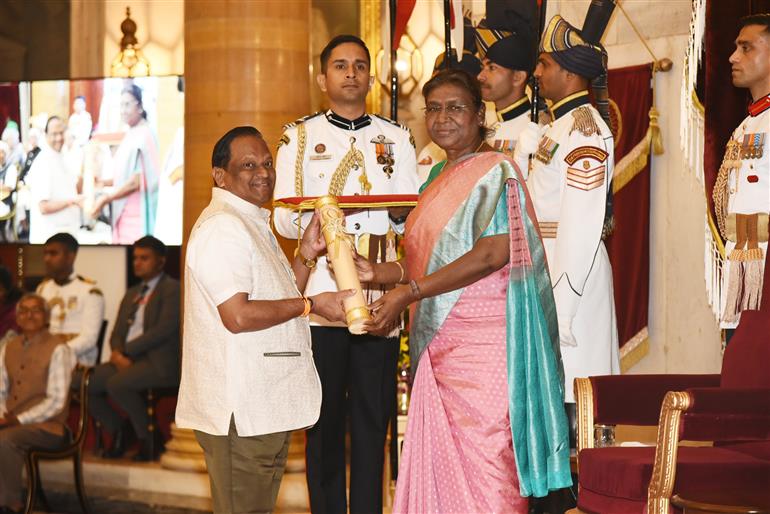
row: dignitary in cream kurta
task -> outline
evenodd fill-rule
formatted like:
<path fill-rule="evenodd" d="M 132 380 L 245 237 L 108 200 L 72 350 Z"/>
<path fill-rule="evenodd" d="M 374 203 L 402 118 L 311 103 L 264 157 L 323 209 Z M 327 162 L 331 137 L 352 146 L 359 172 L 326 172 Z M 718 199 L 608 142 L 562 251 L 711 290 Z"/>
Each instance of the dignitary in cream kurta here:
<path fill-rule="evenodd" d="M 176 414 L 177 426 L 193 429 L 204 451 L 210 480 L 215 513 L 250 512 L 271 512 L 274 506 L 287 457 L 290 431 L 311 426 L 317 421 L 322 393 L 313 361 L 307 316 L 313 313 L 335 321 L 345 319 L 341 300 L 352 293 L 348 291 L 302 296 L 309 272 L 298 256 L 289 264 L 271 230 L 268 209 L 276 179 L 272 156 L 260 133 L 253 127 L 236 127 L 224 135 L 215 145 L 212 157 L 212 173 L 215 184 L 210 204 L 202 211 L 190 235 L 186 256 L 182 374 Z M 320 222 L 312 219 L 299 246 L 304 256 L 314 258 L 326 247 L 320 237 Z"/>
<path fill-rule="evenodd" d="M 720 305 L 720 320 L 722 328 L 734 328 L 739 324 L 741 310 L 759 310 L 768 242 L 768 215 L 770 211 L 770 152 L 767 147 L 770 128 L 770 14 L 766 13 L 747 17 L 741 20 L 741 29 L 736 41 L 736 50 L 730 57 L 733 85 L 749 89 L 754 102 L 748 107 L 749 114 L 734 131 L 727 145 L 725 155 L 714 189 L 715 210 L 720 231 L 725 241 L 726 256 Z"/>
<path fill-rule="evenodd" d="M 83 366 L 92 366 L 96 364 L 100 330 L 104 316 L 105 304 L 103 294 L 94 281 L 83 277 L 74 272 L 74 264 L 79 246 L 77 241 L 70 233 L 58 233 L 48 238 L 43 248 L 43 258 L 46 269 L 47 277 L 37 288 L 37 293 L 47 300 L 50 311 L 50 332 L 59 336 L 66 341 L 76 357 L 77 363 Z"/>
<path fill-rule="evenodd" d="M 604 71 L 602 51 L 584 42 L 577 46 L 568 47 L 552 35 L 564 30 L 571 32 L 562 39 L 569 42 L 582 41 L 578 32 L 557 15 L 548 25 L 541 44 L 541 51 L 534 74 L 539 81 L 542 95 L 553 102 L 551 109 L 553 120 L 542 132 L 537 148 L 524 151 L 517 147 L 517 153 L 533 153 L 533 164 L 527 182 L 544 242 L 557 311 L 565 378 L 565 402 L 574 403 L 573 378 L 619 373 L 618 340 L 610 262 L 602 239 L 607 200 L 614 168 L 613 137 L 609 128 L 598 112 L 589 102 L 588 81 Z M 531 132 L 541 131 L 534 123 L 525 130 Z M 532 138 L 528 135 L 522 142 Z"/>
<path fill-rule="evenodd" d="M 279 144 L 275 198 L 332 195 L 416 194 L 418 189 L 414 143 L 407 129 L 385 118 L 367 114 L 365 100 L 372 83 L 369 51 L 358 37 L 345 35 L 332 38 L 321 54 L 321 74 L 317 77 L 319 86 L 328 95 L 329 111 L 305 118 L 287 126 Z M 313 352 L 323 388 L 323 402 L 319 422 L 308 432 L 306 452 L 311 509 L 314 513 L 347 511 L 345 441 L 347 405 L 349 401 L 351 418 L 350 512 L 380 512 L 382 508 L 382 477 L 385 438 L 389 420 L 395 408 L 398 328 L 394 328 L 388 338 L 369 335 L 352 336 L 343 324 L 319 317 L 311 317 Z M 358 253 L 376 262 L 396 260 L 396 232 L 401 230 L 406 213 L 368 209 L 345 217 L 347 230 L 354 236 Z M 300 250 L 298 256 L 312 269 L 307 288 L 309 294 L 337 288 L 325 258 L 314 260 Z M 300 233 L 298 215 L 286 209 L 275 208 L 275 227 L 284 237 L 297 238 Z M 382 291 L 378 288 L 363 291 L 369 304 L 379 297 Z M 302 218 L 303 227 L 311 217 L 305 213 Z"/>

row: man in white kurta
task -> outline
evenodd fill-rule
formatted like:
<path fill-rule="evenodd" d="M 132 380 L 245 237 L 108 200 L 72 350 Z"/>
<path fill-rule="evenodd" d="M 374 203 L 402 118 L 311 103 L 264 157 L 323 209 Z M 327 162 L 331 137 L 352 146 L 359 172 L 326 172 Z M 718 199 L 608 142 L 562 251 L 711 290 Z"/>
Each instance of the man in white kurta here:
<path fill-rule="evenodd" d="M 770 14 L 747 17 L 742 21 L 735 52 L 730 56 L 734 86 L 749 89 L 754 101 L 748 108 L 748 115 L 734 131 L 728 143 L 714 190 L 715 209 L 721 234 L 725 241 L 725 261 L 720 302 L 720 327 L 728 329 L 737 328 L 742 310 L 756 310 L 760 308 L 763 277 L 768 244 L 768 215 L 770 211 L 770 152 L 767 145 L 770 132 Z"/>
<path fill-rule="evenodd" d="M 45 129 L 46 143 L 34 161 L 26 178 L 31 197 L 30 216 L 30 244 L 42 244 L 52 235 L 59 232 L 77 233 L 81 225 L 81 210 L 79 204 L 81 200 L 77 190 L 78 178 L 68 171 L 62 151 L 64 140 L 64 123 L 57 117 L 52 117 L 48 122 Z"/>
<path fill-rule="evenodd" d="M 598 111 L 590 104 L 587 88 L 589 79 L 601 72 L 603 66 L 600 52 L 589 53 L 588 69 L 582 61 L 575 63 L 570 48 L 542 48 L 534 75 L 540 82 L 542 95 L 553 102 L 551 109 L 553 120 L 541 135 L 527 183 L 537 217 L 546 252 L 556 305 L 565 375 L 565 403 L 574 403 L 573 378 L 619 373 L 618 340 L 610 262 L 602 239 L 607 200 L 614 168 L 613 135 Z M 546 42 L 564 20 L 557 16 L 549 24 L 543 38 Z M 568 27 L 577 38 L 580 33 Z M 540 130 L 533 124 L 527 130 Z"/>
<path fill-rule="evenodd" d="M 302 296 L 308 272 L 297 257 L 290 265 L 270 229 L 270 213 L 267 209 L 273 192 L 275 174 L 270 153 L 259 132 L 252 127 L 235 127 L 216 143 L 212 160 L 214 182 L 211 202 L 200 215 L 189 238 L 185 266 L 185 284 L 182 374 L 176 414 L 177 426 L 193 429 L 205 453 L 215 512 L 272 512 L 287 456 L 290 431 L 312 426 L 318 418 L 322 393 L 313 360 L 307 316 L 312 312 L 336 320 L 345 319 L 340 300 L 349 293 L 324 293 L 309 297 Z M 306 256 L 317 257 L 319 228 L 315 219 L 300 246 Z"/>

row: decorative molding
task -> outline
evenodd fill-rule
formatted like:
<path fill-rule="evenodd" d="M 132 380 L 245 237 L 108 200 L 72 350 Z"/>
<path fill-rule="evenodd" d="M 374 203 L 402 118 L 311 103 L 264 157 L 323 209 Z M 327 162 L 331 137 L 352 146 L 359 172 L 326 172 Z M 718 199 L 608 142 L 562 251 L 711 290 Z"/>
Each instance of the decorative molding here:
<path fill-rule="evenodd" d="M 620 350 L 620 356 L 621 374 L 624 374 L 634 366 L 649 353 L 649 338 L 648 327 L 645 326 L 622 346 Z"/>
<path fill-rule="evenodd" d="M 574 381 L 574 391 L 577 404 L 577 454 L 579 455 L 582 449 L 594 447 L 594 404 L 593 391 L 590 378 L 576 378 Z"/>
<path fill-rule="evenodd" d="M 676 461 L 678 446 L 678 438 L 681 414 L 691 406 L 691 396 L 685 392 L 668 392 L 663 401 L 658 428 L 654 464 L 648 491 L 647 514 L 668 514 L 670 501 L 675 480 L 676 470 Z"/>

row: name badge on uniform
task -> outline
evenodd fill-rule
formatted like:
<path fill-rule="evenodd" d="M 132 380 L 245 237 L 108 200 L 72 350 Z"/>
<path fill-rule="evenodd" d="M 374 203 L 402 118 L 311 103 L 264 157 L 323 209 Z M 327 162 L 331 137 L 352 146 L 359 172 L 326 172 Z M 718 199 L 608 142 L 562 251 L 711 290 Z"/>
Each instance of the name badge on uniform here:
<path fill-rule="evenodd" d="M 740 154 L 741 159 L 759 159 L 763 157 L 763 153 L 765 137 L 765 133 L 752 133 L 748 134 L 745 134 L 741 143 Z"/>
<path fill-rule="evenodd" d="M 535 154 L 535 158 L 540 161 L 547 165 L 550 163 L 558 148 L 560 145 L 553 140 L 546 136 L 541 139 L 538 148 Z"/>
<path fill-rule="evenodd" d="M 330 160 L 332 159 L 332 154 L 324 154 L 326 147 L 322 142 L 314 146 L 314 154 L 309 157 L 309 161 Z"/>
<path fill-rule="evenodd" d="M 394 155 L 394 147 L 395 143 L 391 140 L 387 138 L 382 134 L 381 134 L 369 141 L 375 145 L 376 159 L 378 164 L 383 165 L 383 171 L 386 175 L 389 180 L 393 172 L 393 166 L 395 162 Z"/>

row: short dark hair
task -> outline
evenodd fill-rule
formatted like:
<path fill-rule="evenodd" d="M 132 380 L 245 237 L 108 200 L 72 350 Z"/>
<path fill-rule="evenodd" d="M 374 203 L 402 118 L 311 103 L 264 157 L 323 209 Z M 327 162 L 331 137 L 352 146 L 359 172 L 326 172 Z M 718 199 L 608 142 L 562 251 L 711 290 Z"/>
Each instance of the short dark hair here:
<path fill-rule="evenodd" d="M 47 134 L 49 129 L 49 126 L 52 121 L 57 120 L 62 121 L 62 118 L 56 115 L 51 115 L 48 119 L 45 126 L 44 132 Z"/>
<path fill-rule="evenodd" d="M 763 32 L 770 33 L 770 13 L 757 13 L 759 14 L 754 14 L 743 17 L 739 20 L 739 25 L 741 29 L 747 26 L 754 25 L 764 26 Z"/>
<path fill-rule="evenodd" d="M 211 160 L 212 168 L 217 167 L 227 170 L 231 156 L 231 145 L 232 141 L 239 137 L 246 136 L 253 136 L 262 139 L 262 135 L 254 126 L 241 126 L 231 129 L 218 140 L 214 147 Z"/>
<path fill-rule="evenodd" d="M 86 97 L 83 95 L 77 95 L 76 97 L 75 95 L 75 100 L 80 99 L 82 99 L 85 103 Z"/>
<path fill-rule="evenodd" d="M 422 93 L 425 100 L 437 88 L 444 85 L 453 85 L 467 91 L 471 98 L 473 106 L 476 112 L 484 105 L 482 97 L 480 84 L 477 78 L 460 68 L 450 68 L 441 70 L 437 73 L 423 86 Z M 490 130 L 483 124 L 479 128 L 482 140 L 486 138 Z"/>
<path fill-rule="evenodd" d="M 142 89 L 135 84 L 130 84 L 124 88 L 121 92 L 121 94 L 129 94 L 134 97 L 142 111 L 142 117 L 147 120 L 147 113 L 143 106 L 143 99 L 142 101 L 143 94 Z"/>
<path fill-rule="evenodd" d="M 72 253 L 77 253 L 79 248 L 79 244 L 75 237 L 68 233 L 64 232 L 60 232 L 55 234 L 47 239 L 44 244 L 47 245 L 54 243 L 58 243 L 64 246 Z"/>
<path fill-rule="evenodd" d="M 167 254 L 167 248 L 165 244 L 160 240 L 150 235 L 146 235 L 139 239 L 134 242 L 133 247 L 136 248 L 146 248 L 151 250 L 157 255 L 164 258 Z"/>
<path fill-rule="evenodd" d="M 331 39 L 322 51 L 320 56 L 321 72 L 325 74 L 327 70 L 328 63 L 333 49 L 345 43 L 353 43 L 358 45 L 365 51 L 369 65 L 371 66 L 371 60 L 370 53 L 365 43 L 357 36 L 346 34 L 338 35 Z"/>

